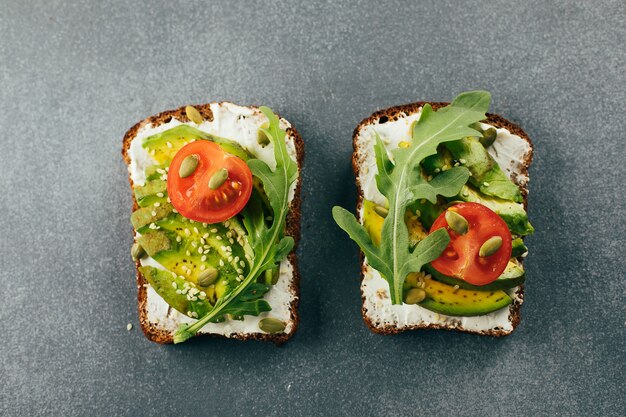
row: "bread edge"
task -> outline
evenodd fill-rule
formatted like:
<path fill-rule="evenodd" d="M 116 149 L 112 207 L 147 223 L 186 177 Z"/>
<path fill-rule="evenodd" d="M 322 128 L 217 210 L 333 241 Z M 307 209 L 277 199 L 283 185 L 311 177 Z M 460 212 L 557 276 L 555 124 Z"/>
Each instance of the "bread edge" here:
<path fill-rule="evenodd" d="M 433 323 L 412 325 L 400 328 L 393 325 L 387 325 L 380 327 L 375 326 L 366 314 L 365 303 L 365 295 L 362 290 L 362 283 L 365 276 L 365 256 L 360 250 L 360 259 L 361 269 L 360 284 L 362 303 L 361 311 L 364 322 L 372 332 L 385 335 L 397 334 L 412 330 L 426 329 L 454 330 L 459 332 L 498 337 L 507 336 L 515 330 L 521 321 L 521 307 L 524 297 L 524 284 L 516 292 L 517 298 L 509 307 L 509 320 L 512 325 L 512 330 L 498 330 L 494 329 L 484 330 L 476 330 L 461 328 L 454 326 Z M 352 164 L 358 193 L 357 204 L 357 213 L 360 213 L 364 198 L 359 176 L 358 154 L 359 150 L 357 139 L 361 130 L 366 126 L 375 123 L 385 116 L 390 121 L 398 120 L 403 114 L 407 116 L 417 112 L 426 104 L 430 104 L 434 110 L 447 106 L 449 102 L 436 102 L 421 101 L 395 106 L 377 111 L 360 122 L 354 130 L 352 141 L 353 145 Z M 528 178 L 528 169 L 532 161 L 534 150 L 534 146 L 529 136 L 521 127 L 499 115 L 491 113 L 487 113 L 486 123 L 498 128 L 506 128 L 513 134 L 518 136 L 529 144 L 530 150 L 525 159 L 521 161 L 521 172 Z M 528 200 L 528 188 L 519 184 L 516 178 L 512 178 L 522 193 L 524 207 L 527 208 Z"/>
<path fill-rule="evenodd" d="M 294 195 L 286 221 L 286 235 L 292 236 L 295 242 L 293 250 L 289 253 L 288 258 L 293 268 L 293 274 L 290 286 L 294 298 L 290 306 L 290 315 L 294 325 L 289 333 L 270 334 L 256 333 L 251 334 L 241 333 L 235 333 L 228 336 L 217 334 L 201 334 L 197 336 L 204 337 L 209 336 L 214 337 L 236 339 L 245 341 L 252 340 L 271 341 L 278 345 L 283 344 L 294 335 L 299 325 L 299 314 L 298 309 L 300 294 L 299 286 L 300 276 L 297 257 L 295 252 L 300 239 L 301 197 L 301 171 L 304 160 L 304 143 L 300 135 L 290 122 L 290 126 L 287 130 L 287 134 L 293 138 L 296 151 L 296 158 L 300 174 L 297 181 Z M 136 280 L 138 291 L 138 309 L 140 326 L 147 339 L 160 344 L 173 344 L 173 333 L 159 329 L 148 320 L 147 313 L 147 290 L 144 285 L 148 283 L 139 271 L 140 264 L 138 260 L 135 264 L 136 270 Z M 131 164 L 128 152 L 131 143 L 141 128 L 149 124 L 155 127 L 169 122 L 174 118 L 182 122 L 190 121 L 185 112 L 185 105 L 176 109 L 164 111 L 149 117 L 137 123 L 126 132 L 123 138 L 122 151 L 123 159 L 127 167 Z M 235 104 L 227 101 L 193 105 L 200 113 L 204 120 L 213 121 L 213 116 L 210 104 Z M 133 201 L 132 212 L 137 209 L 138 205 L 132 192 L 134 185 L 129 171 L 128 176 Z M 259 106 L 240 106 L 258 110 Z M 277 117 L 285 121 L 280 115 L 276 113 Z"/>

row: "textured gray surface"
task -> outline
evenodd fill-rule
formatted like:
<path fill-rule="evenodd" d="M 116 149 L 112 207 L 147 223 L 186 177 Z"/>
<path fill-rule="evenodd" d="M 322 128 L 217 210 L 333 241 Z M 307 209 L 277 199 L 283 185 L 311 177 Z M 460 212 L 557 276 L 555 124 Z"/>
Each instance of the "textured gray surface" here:
<path fill-rule="evenodd" d="M 403 2 L 381 6 L 366 1 L 345 5 L 299 3 L 254 5 L 237 2 L 205 5 L 190 1 L 140 5 L 136 2 L 0 1 L 0 125 L 2 132 L 0 159 L 0 336 L 0 415 L 357 415 L 621 415 L 625 414 L 625 323 L 624 296 L 626 197 L 624 178 L 626 90 L 626 9 L 622 1 L 568 2 L 429 2 L 410 7 Z M 436 330 L 388 337 L 371 334 L 360 319 L 357 248 L 332 224 L 331 205 L 353 206 L 356 196 L 349 164 L 352 128 L 375 109 L 420 99 L 449 100 L 460 91 L 482 87 L 493 92 L 493 110 L 522 125 L 536 143 L 536 157 L 532 168 L 530 215 L 538 233 L 529 238 L 528 283 L 521 327 L 509 338 L 493 339 Z M 307 144 L 303 188 L 303 235 L 299 250 L 302 276 L 301 328 L 286 346 L 203 339 L 179 346 L 161 346 L 148 342 L 138 329 L 129 219 L 131 199 L 120 151 L 122 134 L 137 121 L 153 113 L 185 104 L 225 99 L 244 104 L 268 104 L 296 125 Z"/>

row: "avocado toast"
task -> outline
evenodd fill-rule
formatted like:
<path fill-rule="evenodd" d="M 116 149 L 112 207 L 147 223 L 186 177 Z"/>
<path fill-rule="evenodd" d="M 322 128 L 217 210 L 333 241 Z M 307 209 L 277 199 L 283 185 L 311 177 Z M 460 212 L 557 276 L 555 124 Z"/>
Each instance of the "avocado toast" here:
<path fill-rule="evenodd" d="M 371 331 L 386 334 L 425 328 L 450 329 L 486 335 L 499 336 L 510 334 L 519 323 L 525 276 L 522 261 L 527 251 L 522 238 L 534 231 L 526 215 L 528 172 L 533 150 L 531 141 L 523 130 L 500 116 L 487 113 L 490 100 L 489 92 L 462 93 L 452 104 L 419 102 L 378 111 L 362 121 L 353 132 L 354 153 L 352 162 L 358 190 L 357 219 L 341 208 L 333 208 L 334 219 L 361 247 L 362 271 L 361 275 L 362 315 Z"/>
<path fill-rule="evenodd" d="M 150 340 L 160 343 L 181 342 L 194 335 L 216 335 L 245 340 L 269 340 L 281 344 L 293 335 L 298 325 L 298 291 L 299 276 L 295 251 L 300 229 L 300 170 L 303 158 L 303 141 L 292 125 L 265 108 L 239 106 L 228 102 L 216 102 L 202 105 L 183 107 L 147 118 L 133 126 L 124 136 L 122 153 L 129 170 L 129 179 L 134 198 L 131 222 L 136 232 L 132 253 L 137 268 L 138 304 L 141 328 Z"/>

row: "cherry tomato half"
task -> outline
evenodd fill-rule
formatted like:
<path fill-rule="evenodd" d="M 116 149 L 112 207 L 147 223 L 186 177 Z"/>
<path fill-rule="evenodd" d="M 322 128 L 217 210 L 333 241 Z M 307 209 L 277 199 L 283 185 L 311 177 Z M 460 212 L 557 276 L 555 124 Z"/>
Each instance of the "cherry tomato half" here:
<path fill-rule="evenodd" d="M 241 159 L 225 152 L 221 147 L 213 142 L 204 140 L 199 140 L 186 145 L 177 152 L 171 163 L 168 174 L 167 189 L 172 204 L 177 211 L 186 218 L 205 223 L 216 223 L 224 221 L 239 213 L 246 205 L 251 195 L 253 185 L 251 172 L 246 163 Z M 180 166 L 186 158 L 195 155 L 199 163 L 192 174 L 184 178 L 180 177 Z M 223 169 L 227 170 L 227 176 L 223 183 L 214 189 L 210 188 L 209 183 L 214 174 Z"/>
<path fill-rule="evenodd" d="M 466 234 L 460 235 L 450 228 L 445 218 L 445 211 L 436 219 L 431 228 L 430 233 L 440 228 L 447 228 L 451 241 L 440 257 L 431 263 L 434 268 L 443 274 L 462 279 L 474 285 L 484 285 L 494 281 L 503 273 L 511 256 L 512 244 L 512 238 L 506 223 L 493 211 L 484 205 L 476 203 L 458 203 L 448 208 L 464 217 L 468 223 L 468 229 Z M 495 236 L 502 237 L 502 245 L 496 252 L 489 256 L 479 257 L 479 251 L 482 245 L 489 239 Z"/>

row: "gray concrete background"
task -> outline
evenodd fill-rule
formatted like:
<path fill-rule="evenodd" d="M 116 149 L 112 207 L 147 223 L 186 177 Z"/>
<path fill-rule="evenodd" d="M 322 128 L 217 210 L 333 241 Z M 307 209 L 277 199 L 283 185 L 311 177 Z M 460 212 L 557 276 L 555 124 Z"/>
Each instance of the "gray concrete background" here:
<path fill-rule="evenodd" d="M 490 2 L 445 1 L 341 4 L 211 2 L 93 2 L 1 0 L 0 5 L 0 211 L 0 415 L 354 415 L 625 415 L 625 204 L 626 8 L 622 1 Z M 461 91 L 484 87 L 493 93 L 493 110 L 520 124 L 535 141 L 536 155 L 531 171 L 530 217 L 538 232 L 529 238 L 528 283 L 521 327 L 509 338 L 496 339 L 439 331 L 416 332 L 388 338 L 370 333 L 360 318 L 357 248 L 331 221 L 331 206 L 353 207 L 356 196 L 349 162 L 352 130 L 360 120 L 379 108 L 423 99 L 447 101 Z M 122 134 L 138 120 L 165 109 L 214 100 L 269 105 L 296 125 L 307 144 L 303 178 L 303 233 L 299 251 L 302 276 L 301 328 L 291 342 L 279 349 L 271 344 L 207 339 L 176 346 L 159 346 L 146 340 L 138 327 L 133 266 L 129 254 L 132 236 L 129 220 L 131 197 L 120 153 Z"/>

